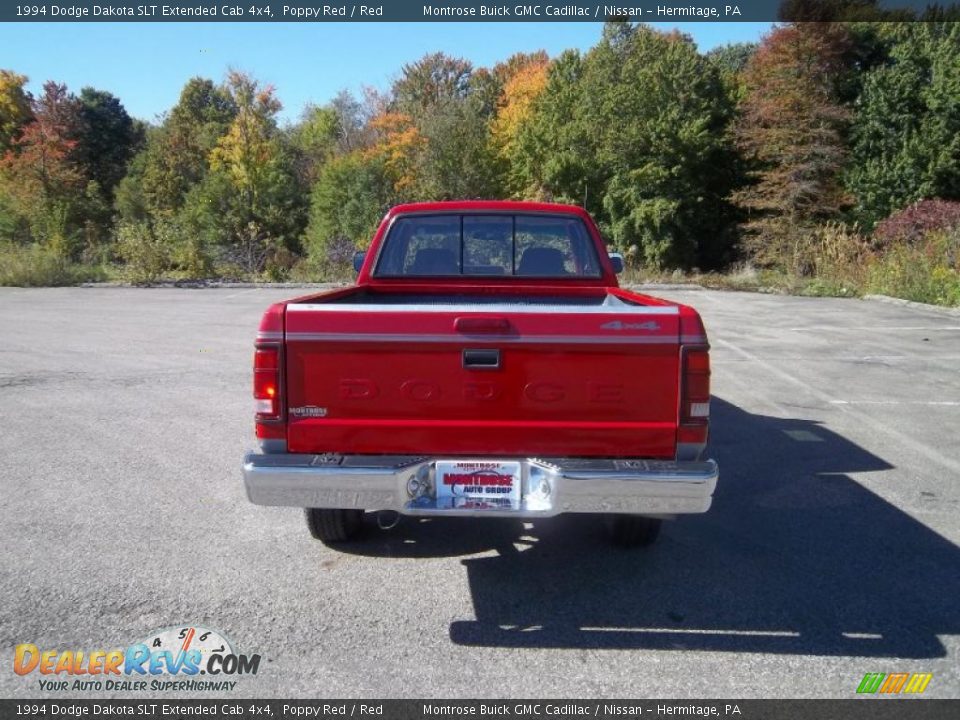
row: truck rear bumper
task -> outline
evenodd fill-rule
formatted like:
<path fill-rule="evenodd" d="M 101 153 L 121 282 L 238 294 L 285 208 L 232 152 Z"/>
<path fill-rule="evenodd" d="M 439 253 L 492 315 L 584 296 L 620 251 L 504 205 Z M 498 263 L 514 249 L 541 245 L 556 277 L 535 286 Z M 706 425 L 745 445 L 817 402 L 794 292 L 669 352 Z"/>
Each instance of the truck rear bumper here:
<path fill-rule="evenodd" d="M 519 503 L 509 507 L 443 507 L 432 495 L 435 458 L 403 456 L 354 456 L 283 454 L 271 455 L 252 453 L 245 456 L 243 470 L 248 499 L 258 505 L 324 508 L 351 508 L 369 510 L 391 510 L 407 515 L 546 517 L 564 513 L 616 513 L 664 516 L 705 512 L 709 509 L 718 477 L 718 465 L 712 460 L 690 462 L 614 459 L 529 458 L 520 460 L 523 491 Z"/>

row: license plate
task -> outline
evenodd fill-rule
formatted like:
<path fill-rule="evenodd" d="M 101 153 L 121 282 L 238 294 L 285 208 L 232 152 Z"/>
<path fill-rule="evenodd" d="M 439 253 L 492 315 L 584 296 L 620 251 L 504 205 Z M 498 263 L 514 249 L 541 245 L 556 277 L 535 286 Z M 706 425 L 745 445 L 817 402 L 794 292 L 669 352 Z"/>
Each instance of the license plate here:
<path fill-rule="evenodd" d="M 438 461 L 435 466 L 436 476 L 436 495 L 438 507 L 465 509 L 518 509 L 520 505 L 522 477 L 520 463 L 515 461 Z"/>

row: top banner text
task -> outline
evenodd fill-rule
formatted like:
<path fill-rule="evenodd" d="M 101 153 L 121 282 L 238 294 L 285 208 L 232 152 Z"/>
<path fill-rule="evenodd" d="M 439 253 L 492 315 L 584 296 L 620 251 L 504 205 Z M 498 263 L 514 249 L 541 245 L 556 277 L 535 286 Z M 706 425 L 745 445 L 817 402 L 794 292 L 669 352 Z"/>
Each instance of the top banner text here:
<path fill-rule="evenodd" d="M 612 20 L 640 22 L 738 22 L 871 20 L 890 21 L 932 20 L 960 20 L 960 2 L 948 2 L 937 5 L 926 0 L 851 0 L 847 2 L 808 0 L 702 0 L 631 0 L 624 2 L 497 3 L 474 0 L 459 0 L 455 2 L 430 2 L 426 0 L 393 0 L 377 3 L 252 0 L 230 3 L 196 0 L 158 4 L 130 4 L 122 2 L 74 0 L 70 2 L 45 2 L 3 3 L 0 7 L 0 22 L 392 22 L 449 22 L 454 21 L 493 22 L 602 22 Z"/>

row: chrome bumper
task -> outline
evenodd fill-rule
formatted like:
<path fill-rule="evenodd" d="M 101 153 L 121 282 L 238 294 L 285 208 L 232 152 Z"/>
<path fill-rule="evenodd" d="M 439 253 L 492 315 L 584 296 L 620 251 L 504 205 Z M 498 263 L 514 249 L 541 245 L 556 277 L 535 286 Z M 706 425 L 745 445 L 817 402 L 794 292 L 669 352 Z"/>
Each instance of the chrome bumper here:
<path fill-rule="evenodd" d="M 324 508 L 353 508 L 369 510 L 393 510 L 406 515 L 546 517 L 564 513 L 614 513 L 656 515 L 702 513 L 709 509 L 718 477 L 718 465 L 712 460 L 692 462 L 610 459 L 522 459 L 522 496 L 519 506 L 504 508 L 441 508 L 432 496 L 434 458 L 402 456 L 354 456 L 286 454 L 268 455 L 252 453 L 245 456 L 243 470 L 248 499 L 258 505 Z"/>

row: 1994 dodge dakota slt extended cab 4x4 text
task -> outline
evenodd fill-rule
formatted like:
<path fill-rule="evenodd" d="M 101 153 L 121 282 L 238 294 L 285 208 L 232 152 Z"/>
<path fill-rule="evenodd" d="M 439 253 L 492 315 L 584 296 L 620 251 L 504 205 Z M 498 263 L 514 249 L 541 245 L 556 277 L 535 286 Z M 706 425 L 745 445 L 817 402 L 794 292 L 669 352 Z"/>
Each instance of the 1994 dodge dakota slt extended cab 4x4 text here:
<path fill-rule="evenodd" d="M 689 307 L 620 289 L 615 278 L 623 260 L 607 253 L 595 224 L 585 211 L 573 206 L 520 202 L 461 201 L 397 206 L 384 217 L 367 252 L 359 257 L 357 285 L 274 304 L 265 312 L 257 335 L 254 365 L 255 424 L 261 452 L 247 454 L 243 468 L 248 498 L 255 504 L 306 508 L 309 531 L 327 544 L 351 540 L 361 532 L 363 511 L 389 511 L 414 516 L 542 518 L 563 513 L 607 514 L 615 541 L 632 546 L 654 541 L 663 518 L 708 510 L 719 473 L 715 461 L 703 458 L 708 435 L 710 367 L 706 334 L 699 315 Z"/>

